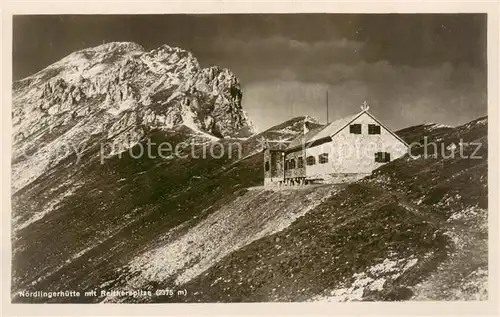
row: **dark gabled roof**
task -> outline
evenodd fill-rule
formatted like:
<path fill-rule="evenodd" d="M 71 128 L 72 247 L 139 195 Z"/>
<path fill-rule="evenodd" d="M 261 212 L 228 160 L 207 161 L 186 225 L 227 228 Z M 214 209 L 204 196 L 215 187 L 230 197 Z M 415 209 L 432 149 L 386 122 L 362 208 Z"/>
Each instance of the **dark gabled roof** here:
<path fill-rule="evenodd" d="M 288 147 L 289 148 L 293 148 L 297 146 L 300 146 L 305 143 L 313 137 L 322 130 L 325 128 L 323 127 L 318 127 L 314 129 L 312 129 L 305 134 L 306 135 L 302 134 L 300 135 L 291 141 Z"/>
<path fill-rule="evenodd" d="M 409 145 L 402 139 L 384 125 L 372 115 L 368 111 L 364 110 L 354 115 L 341 118 L 332 122 L 324 127 L 320 127 L 316 129 L 311 130 L 305 134 L 302 134 L 293 140 L 289 145 L 286 151 L 292 151 L 297 149 L 303 146 L 308 147 L 321 144 L 330 141 L 334 135 L 335 135 L 364 113 L 368 115 L 381 126 L 395 137 L 401 142 L 407 146 Z"/>

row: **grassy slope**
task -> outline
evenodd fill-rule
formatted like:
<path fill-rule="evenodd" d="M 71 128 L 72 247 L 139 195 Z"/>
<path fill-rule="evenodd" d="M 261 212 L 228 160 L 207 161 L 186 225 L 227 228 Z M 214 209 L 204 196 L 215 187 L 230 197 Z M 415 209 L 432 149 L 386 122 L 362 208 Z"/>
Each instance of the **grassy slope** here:
<path fill-rule="evenodd" d="M 482 159 L 445 159 L 441 157 L 415 160 L 408 158 L 397 160 L 380 168 L 370 177 L 349 186 L 298 220 L 285 230 L 261 239 L 230 255 L 199 277 L 182 286 L 187 289 L 189 295 L 185 298 L 156 298 L 157 301 L 230 301 L 307 300 L 317 295 L 328 295 L 328 291 L 352 283 L 356 274 L 362 274 L 387 259 L 416 259 L 418 263 L 399 276 L 379 274 L 378 278 L 387 278 L 384 287 L 378 290 L 362 289 L 362 298 L 366 300 L 395 300 L 410 299 L 413 295 L 412 286 L 425 279 L 456 247 L 449 238 L 448 230 L 468 225 L 444 221 L 452 215 L 466 208 L 476 208 L 485 216 L 487 205 L 487 125 L 472 123 L 461 128 L 426 131 L 423 126 L 405 130 L 400 133 L 410 142 L 420 139 L 422 135 L 429 135 L 429 141 L 442 140 L 447 145 L 463 138 L 466 142 L 481 141 L 483 145 L 478 155 L 482 155 Z M 471 261 L 470 257 L 462 259 L 460 272 L 453 272 L 461 277 L 481 266 L 487 269 L 487 256 L 483 238 L 483 246 L 479 261 Z M 448 288 L 458 287 L 457 282 L 449 281 Z M 465 153 L 470 154 L 475 149 L 466 146 Z M 424 151 L 421 146 L 414 152 Z"/>
<path fill-rule="evenodd" d="M 403 258 L 413 255 L 420 258 L 429 252 L 435 252 L 435 257 L 422 265 L 426 267 L 435 267 L 437 261 L 443 257 L 446 244 L 446 240 L 438 228 L 417 218 L 407 210 L 396 203 L 390 195 L 374 188 L 354 184 L 330 199 L 280 233 L 264 238 L 234 253 L 202 276 L 185 285 L 191 295 L 187 300 L 202 301 L 233 301 L 306 300 L 326 289 L 334 288 L 355 273 L 366 271 L 368 267 L 384 260 L 394 253 Z M 400 292 L 390 292 L 381 298 L 398 298 Z M 410 280 L 417 279 L 418 275 L 403 277 Z M 213 285 L 219 277 L 223 277 L 222 281 Z"/>
<path fill-rule="evenodd" d="M 258 189 L 251 189 L 210 215 L 175 240 L 169 235 L 160 238 L 164 242 L 156 248 L 134 259 L 130 265 L 122 269 L 124 282 L 109 281 L 110 289 L 155 289 L 172 286 L 177 282 L 187 281 L 202 273 L 227 255 L 262 237 L 282 230 L 288 226 L 297 218 L 313 208 L 338 188 L 331 186 L 323 186 L 304 190 L 290 189 L 277 191 Z M 131 298 L 110 297 L 105 301 L 127 301 Z"/>
<path fill-rule="evenodd" d="M 101 165 L 96 158 L 99 148 L 89 150 L 88 156 L 82 159 L 83 164 L 75 167 L 71 157 L 60 164 L 67 168 L 58 167 L 13 197 L 13 208 L 18 215 L 31 214 L 52 201 L 61 193 L 72 188 L 73 193 L 56 205 L 53 211 L 40 220 L 17 232 L 13 244 L 13 290 L 78 289 L 91 289 L 117 274 L 116 270 L 128 262 L 133 255 L 150 247 L 156 237 L 183 223 L 188 227 L 219 207 L 229 202 L 245 187 L 259 184 L 262 158 L 259 154 L 237 161 L 226 156 L 220 159 L 134 159 L 126 152 L 121 159 L 111 158 Z M 185 139 L 184 133 L 169 133 L 167 137 L 163 133 L 153 132 L 150 136 L 154 143 L 168 141 L 174 145 Z M 30 285 L 36 279 L 41 279 L 34 285 Z M 27 301 L 15 297 L 14 301 Z"/>
<path fill-rule="evenodd" d="M 383 291 L 373 294 L 366 294 L 366 298 L 403 299 L 412 296 L 409 287 L 428 275 L 446 257 L 449 243 L 442 221 L 455 211 L 478 203 L 480 207 L 486 208 L 486 160 L 423 160 L 397 160 L 381 168 L 371 177 L 349 187 L 332 197 L 283 231 L 261 239 L 229 255 L 202 275 L 185 285 L 188 290 L 187 301 L 227 301 L 304 300 L 349 281 L 353 275 L 395 254 L 401 258 L 429 256 L 398 280 L 388 283 Z M 119 279 L 121 268 L 137 255 L 162 243 L 157 237 L 168 232 L 173 236 L 182 234 L 214 212 L 244 193 L 243 188 L 261 183 L 262 155 L 256 152 L 256 138 L 250 138 L 242 160 L 194 160 L 132 159 L 126 155 L 121 159 L 112 159 L 101 165 L 94 159 L 83 159 L 84 166 L 71 166 L 71 158 L 60 164 L 69 165 L 64 169 L 56 169 L 13 197 L 13 207 L 17 214 L 31 214 L 69 188 L 74 191 L 41 220 L 18 232 L 13 243 L 13 289 L 90 289 L 99 287 L 102 281 Z M 473 128 L 428 130 L 423 127 L 407 128 L 399 133 L 408 141 L 419 140 L 422 134 L 454 141 L 461 135 L 473 140 L 486 137 L 486 125 Z M 184 139 L 184 134 L 151 133 L 151 137 L 158 142 L 167 139 L 174 144 Z M 169 298 L 154 298 L 158 301 L 181 300 Z M 460 197 L 450 204 L 449 196 Z M 87 154 L 95 156 L 97 148 Z M 16 298 L 15 301 L 33 301 L 25 299 Z M 39 278 L 38 284 L 28 285 Z"/>

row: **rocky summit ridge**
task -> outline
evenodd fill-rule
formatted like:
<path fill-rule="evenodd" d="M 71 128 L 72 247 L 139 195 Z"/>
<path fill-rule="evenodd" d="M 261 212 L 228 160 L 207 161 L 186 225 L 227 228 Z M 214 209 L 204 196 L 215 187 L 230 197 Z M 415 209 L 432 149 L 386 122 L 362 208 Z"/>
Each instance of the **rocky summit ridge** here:
<path fill-rule="evenodd" d="M 13 189 L 17 190 L 29 183 L 63 158 L 60 148 L 65 146 L 79 148 L 91 139 L 112 142 L 118 153 L 134 145 L 153 129 L 169 130 L 185 125 L 198 134 L 211 138 L 247 137 L 254 133 L 254 129 L 247 115 L 241 106 L 242 92 L 239 81 L 231 71 L 217 66 L 202 68 L 191 52 L 165 44 L 148 52 L 138 44 L 126 42 L 113 42 L 74 52 L 33 75 L 13 83 L 13 106 L 12 110 L 13 130 Z"/>

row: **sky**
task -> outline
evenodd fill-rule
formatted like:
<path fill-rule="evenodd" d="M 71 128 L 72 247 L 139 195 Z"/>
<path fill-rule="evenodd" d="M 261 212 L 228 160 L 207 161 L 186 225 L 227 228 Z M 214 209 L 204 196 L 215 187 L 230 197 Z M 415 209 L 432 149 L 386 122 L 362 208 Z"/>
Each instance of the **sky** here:
<path fill-rule="evenodd" d="M 203 67 L 216 65 L 230 69 L 241 81 L 243 92 L 243 105 L 257 129 L 261 131 L 296 116 L 309 115 L 323 123 L 327 122 L 326 95 L 328 91 L 329 121 L 359 112 L 361 103 L 366 99 L 372 113 L 388 126 L 395 130 L 413 125 L 434 122 L 455 126 L 487 114 L 486 14 L 265 14 L 177 15 L 71 15 L 15 16 L 13 22 L 13 80 L 21 79 L 42 69 L 74 51 L 114 41 L 136 42 L 149 51 L 165 43 L 191 51 Z"/>

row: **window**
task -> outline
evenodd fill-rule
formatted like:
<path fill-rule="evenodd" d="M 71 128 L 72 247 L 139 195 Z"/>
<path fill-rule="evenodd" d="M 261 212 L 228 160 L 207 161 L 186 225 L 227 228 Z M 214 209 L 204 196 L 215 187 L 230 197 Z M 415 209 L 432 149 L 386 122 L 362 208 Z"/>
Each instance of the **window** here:
<path fill-rule="evenodd" d="M 361 134 L 361 124 L 351 124 L 350 127 L 350 133 L 353 134 Z"/>
<path fill-rule="evenodd" d="M 295 159 L 291 159 L 290 162 L 290 164 L 289 168 L 291 169 L 295 169 Z"/>
<path fill-rule="evenodd" d="M 382 163 L 389 162 L 390 160 L 390 153 L 386 152 L 376 152 L 375 155 L 375 162 Z"/>
<path fill-rule="evenodd" d="M 266 172 L 269 171 L 270 167 L 269 163 L 267 160 L 265 163 L 265 170 Z"/>
<path fill-rule="evenodd" d="M 369 124 L 368 127 L 368 134 L 379 134 L 381 133 L 380 126 L 378 125 L 373 124 Z"/>
<path fill-rule="evenodd" d="M 298 159 L 297 167 L 299 168 L 303 168 L 304 164 L 303 159 L 304 158 L 300 157 Z"/>
<path fill-rule="evenodd" d="M 285 170 L 288 170 L 289 168 L 289 161 L 287 160 L 285 160 Z"/>
<path fill-rule="evenodd" d="M 324 164 L 328 162 L 328 153 L 322 153 L 324 154 L 320 154 L 318 158 L 320 164 Z"/>
<path fill-rule="evenodd" d="M 313 165 L 317 162 L 315 162 L 315 157 L 313 156 L 308 156 L 306 160 L 307 165 Z"/>

